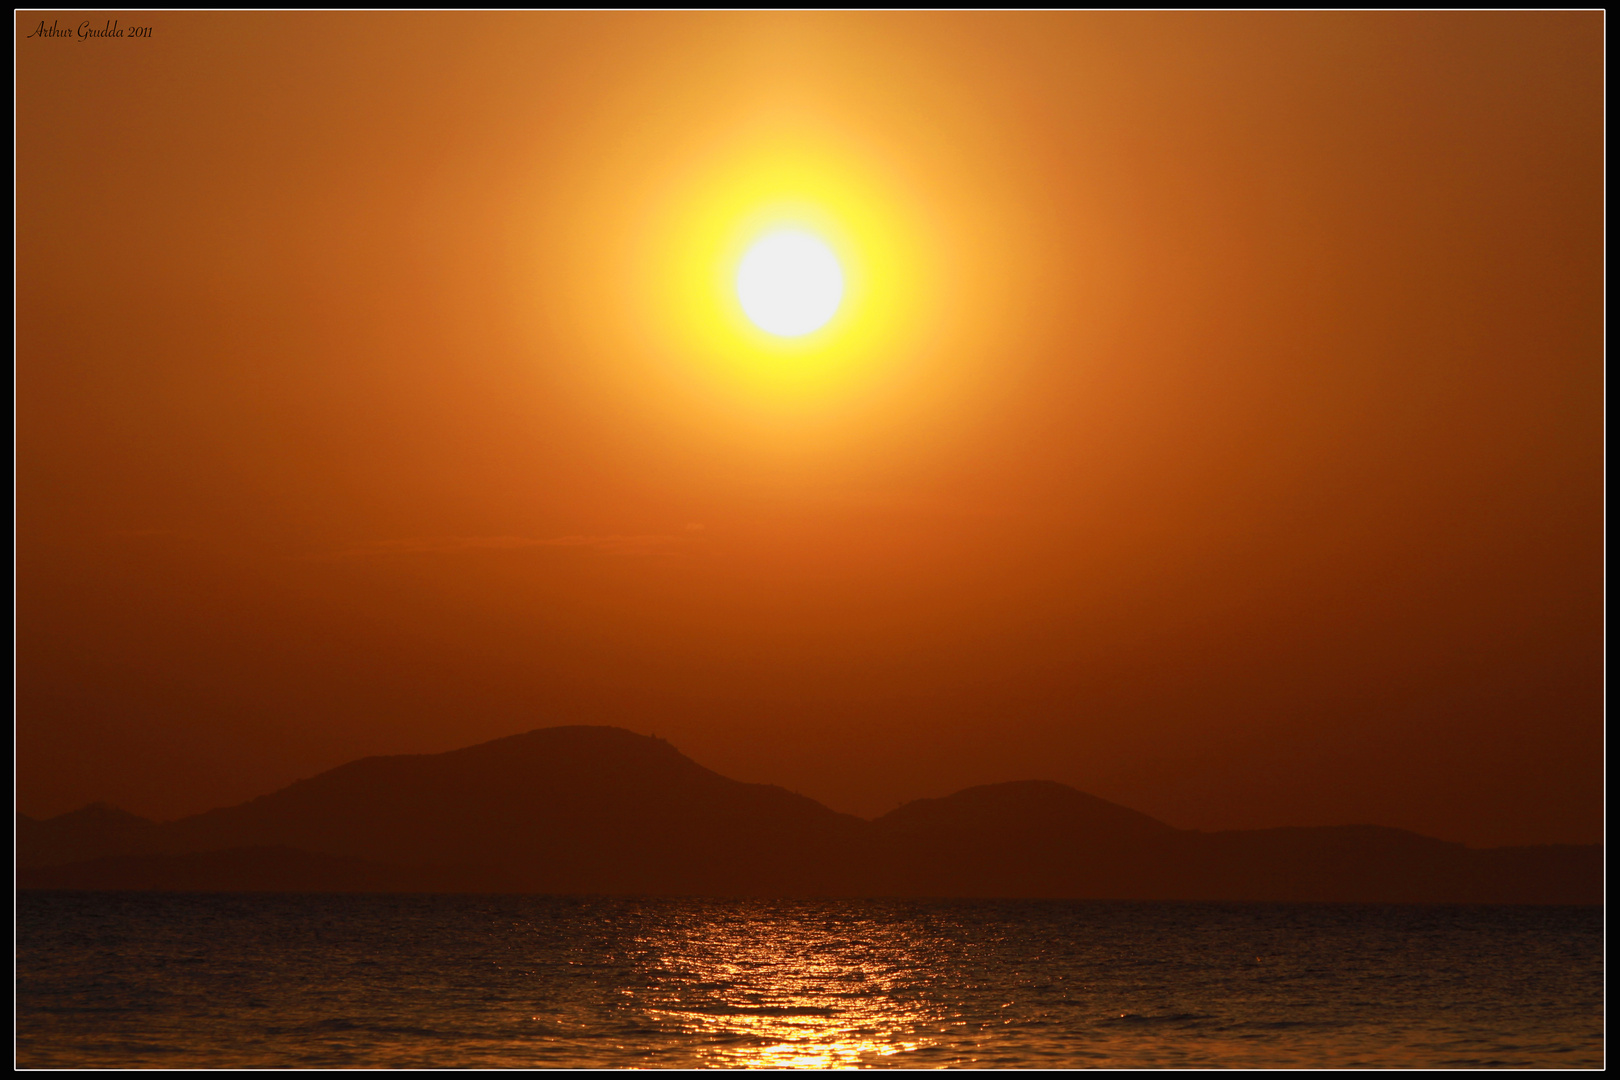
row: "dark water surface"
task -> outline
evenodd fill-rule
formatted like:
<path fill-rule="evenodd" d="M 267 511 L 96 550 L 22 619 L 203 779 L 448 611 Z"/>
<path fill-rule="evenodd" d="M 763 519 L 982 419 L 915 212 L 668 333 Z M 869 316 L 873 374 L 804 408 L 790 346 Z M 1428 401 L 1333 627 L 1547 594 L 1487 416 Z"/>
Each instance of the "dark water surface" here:
<path fill-rule="evenodd" d="M 1599 1067 L 1602 1063 L 1601 911 L 1595 908 L 1127 903 L 1046 901 L 707 901 L 520 897 L 23 893 L 18 902 L 18 1063 L 24 1066 L 88 1067 L 663 1067 L 692 1066 L 1109 1067 L 1280 1066 Z"/>

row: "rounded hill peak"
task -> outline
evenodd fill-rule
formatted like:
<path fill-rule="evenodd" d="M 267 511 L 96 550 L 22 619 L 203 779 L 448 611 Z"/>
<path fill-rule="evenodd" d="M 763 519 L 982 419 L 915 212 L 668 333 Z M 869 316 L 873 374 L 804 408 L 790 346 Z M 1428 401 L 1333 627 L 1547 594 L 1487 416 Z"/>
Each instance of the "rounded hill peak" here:
<path fill-rule="evenodd" d="M 642 735 L 622 727 L 601 725 L 562 725 L 536 729 L 436 755 L 445 758 L 501 756 L 536 754 L 566 758 L 577 757 L 586 759 L 603 758 L 649 762 L 655 761 L 680 762 L 692 768 L 702 769 L 665 740 L 649 735 Z"/>

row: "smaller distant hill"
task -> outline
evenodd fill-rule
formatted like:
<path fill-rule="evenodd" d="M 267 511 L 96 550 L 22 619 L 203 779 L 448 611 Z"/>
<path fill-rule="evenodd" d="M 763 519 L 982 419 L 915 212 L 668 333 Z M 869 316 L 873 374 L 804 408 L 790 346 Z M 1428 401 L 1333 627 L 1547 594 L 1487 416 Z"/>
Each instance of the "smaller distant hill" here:
<path fill-rule="evenodd" d="M 164 830 L 158 824 L 104 803 L 96 803 L 42 822 L 19 813 L 17 829 L 18 865 L 23 868 L 95 859 L 107 856 L 158 851 L 162 849 Z"/>
<path fill-rule="evenodd" d="M 219 892 L 311 892 L 334 893 L 414 892 L 513 892 L 514 884 L 495 873 L 468 868 L 447 872 L 417 867 L 395 866 L 357 858 L 310 852 L 281 846 L 257 846 L 184 854 L 109 856 L 22 872 L 26 887 L 80 890 Z"/>
<path fill-rule="evenodd" d="M 778 787 L 734 781 L 696 764 L 665 742 L 617 728 L 573 726 L 542 729 L 446 753 L 364 758 L 239 805 L 160 824 L 99 804 L 44 821 L 18 816 L 18 881 L 20 888 L 202 891 L 505 892 L 744 896 L 870 896 L 1592 904 L 1602 900 L 1601 848 L 1596 845 L 1477 850 L 1395 829 L 1367 826 L 1204 832 L 1183 830 L 1055 782 L 1027 781 L 970 788 L 945 798 L 917 800 L 869 823 Z"/>

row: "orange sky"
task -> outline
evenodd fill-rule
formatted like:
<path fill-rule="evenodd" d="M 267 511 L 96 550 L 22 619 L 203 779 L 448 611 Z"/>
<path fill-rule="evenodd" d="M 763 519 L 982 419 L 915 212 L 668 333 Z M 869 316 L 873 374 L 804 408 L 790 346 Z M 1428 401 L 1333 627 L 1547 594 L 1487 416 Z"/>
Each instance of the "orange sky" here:
<path fill-rule="evenodd" d="M 364 754 L 439 751 L 553 723 L 612 723 L 659 735 L 718 772 L 782 784 L 862 815 L 980 782 L 1046 777 L 1198 829 L 1373 822 L 1479 844 L 1597 840 L 1601 829 L 1602 13 L 1449 14 L 150 14 L 150 39 L 31 38 L 39 12 L 17 20 L 18 775 L 21 810 L 51 815 L 99 798 L 161 818 L 236 802 Z M 827 356 L 829 376 L 788 390 L 765 384 L 768 360 L 688 331 L 674 252 L 704 214 L 721 221 L 764 161 L 813 199 L 835 190 L 852 236 L 890 251 L 867 310 L 884 330 Z"/>

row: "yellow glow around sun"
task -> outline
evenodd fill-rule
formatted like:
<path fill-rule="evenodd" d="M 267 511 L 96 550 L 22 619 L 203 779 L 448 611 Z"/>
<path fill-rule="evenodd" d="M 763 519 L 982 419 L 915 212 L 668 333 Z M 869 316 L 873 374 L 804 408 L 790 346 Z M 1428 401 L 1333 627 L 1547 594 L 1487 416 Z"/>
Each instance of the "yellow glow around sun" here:
<path fill-rule="evenodd" d="M 768 234 L 752 245 L 742 261 L 737 274 L 737 295 L 748 318 L 759 328 L 780 337 L 798 337 L 818 330 L 832 318 L 841 302 L 845 285 L 842 272 L 832 251 L 814 235 L 799 231 L 779 231 Z"/>
<path fill-rule="evenodd" d="M 938 301 L 937 267 L 944 261 L 929 247 L 910 200 L 875 173 L 854 168 L 855 159 L 824 146 L 757 144 L 703 157 L 662 190 L 661 196 L 646 208 L 639 263 L 640 329 L 647 348 L 675 365 L 672 371 L 727 397 L 785 407 L 816 407 L 889 378 L 918 354 L 933 328 L 929 315 Z"/>

